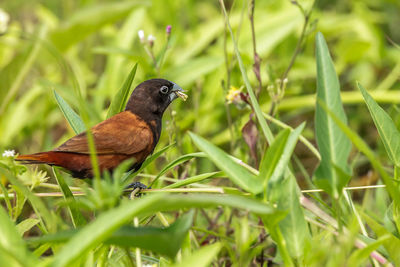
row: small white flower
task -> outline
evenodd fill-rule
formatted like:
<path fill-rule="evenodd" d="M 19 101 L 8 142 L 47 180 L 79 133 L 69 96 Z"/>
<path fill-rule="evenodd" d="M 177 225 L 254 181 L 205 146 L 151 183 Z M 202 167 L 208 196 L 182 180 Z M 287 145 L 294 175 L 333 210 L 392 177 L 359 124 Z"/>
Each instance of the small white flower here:
<path fill-rule="evenodd" d="M 155 36 L 154 36 L 150 34 L 148 37 L 148 41 L 150 42 L 154 42 L 156 40 Z"/>
<path fill-rule="evenodd" d="M 15 155 L 15 151 L 13 150 L 5 150 L 2 155 L 4 157 L 14 157 Z"/>
<path fill-rule="evenodd" d="M 138 36 L 140 40 L 140 41 L 144 41 L 145 37 L 144 31 L 143 30 L 139 30 L 138 32 Z"/>
<path fill-rule="evenodd" d="M 8 27 L 8 23 L 10 18 L 8 13 L 7 13 L 2 9 L 0 7 L 0 34 L 2 34 L 6 32 Z"/>
<path fill-rule="evenodd" d="M 285 78 L 283 81 L 284 84 L 288 83 L 288 78 Z"/>

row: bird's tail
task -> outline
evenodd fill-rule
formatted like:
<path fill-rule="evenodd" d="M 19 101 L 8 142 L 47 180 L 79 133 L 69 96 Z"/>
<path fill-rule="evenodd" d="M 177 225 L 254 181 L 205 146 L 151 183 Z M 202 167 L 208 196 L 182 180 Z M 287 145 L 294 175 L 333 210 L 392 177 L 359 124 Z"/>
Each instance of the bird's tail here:
<path fill-rule="evenodd" d="M 50 152 L 43 152 L 32 154 L 24 155 L 20 155 L 15 158 L 16 161 L 20 161 L 24 164 L 55 164 L 54 159 L 55 158 L 53 154 L 56 152 L 48 151 Z"/>

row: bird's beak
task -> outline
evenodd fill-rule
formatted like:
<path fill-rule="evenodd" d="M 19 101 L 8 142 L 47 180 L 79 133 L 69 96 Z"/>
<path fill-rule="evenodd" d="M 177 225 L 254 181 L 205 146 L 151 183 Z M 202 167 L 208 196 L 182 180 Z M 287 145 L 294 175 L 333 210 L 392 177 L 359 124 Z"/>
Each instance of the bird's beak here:
<path fill-rule="evenodd" d="M 183 92 L 185 92 L 180 86 L 174 83 L 172 84 L 174 84 L 170 94 L 169 97 L 171 102 L 175 99 L 179 97 L 180 99 L 181 97 L 183 101 L 187 101 L 185 100 L 189 97 Z"/>

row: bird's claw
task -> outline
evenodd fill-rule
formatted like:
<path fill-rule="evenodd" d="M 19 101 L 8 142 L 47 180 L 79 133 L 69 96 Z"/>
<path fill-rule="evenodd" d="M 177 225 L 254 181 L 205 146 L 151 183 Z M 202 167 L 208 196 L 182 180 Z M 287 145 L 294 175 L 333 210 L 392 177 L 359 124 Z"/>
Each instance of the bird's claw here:
<path fill-rule="evenodd" d="M 147 186 L 140 182 L 134 182 L 130 184 L 124 189 L 131 189 L 131 195 L 134 191 L 135 193 L 135 195 L 133 196 L 139 197 L 143 194 L 140 193 L 141 190 L 146 189 L 150 189 Z M 131 197 L 133 197 L 132 194 Z"/>

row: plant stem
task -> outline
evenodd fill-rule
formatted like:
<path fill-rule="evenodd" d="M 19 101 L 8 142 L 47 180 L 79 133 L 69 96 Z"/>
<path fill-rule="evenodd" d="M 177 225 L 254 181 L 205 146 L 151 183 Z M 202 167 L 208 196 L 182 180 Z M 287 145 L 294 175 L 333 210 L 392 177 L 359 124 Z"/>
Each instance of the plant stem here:
<path fill-rule="evenodd" d="M 302 48 L 303 41 L 305 37 L 306 33 L 306 30 L 308 26 L 313 8 L 315 3 L 315 1 L 313 1 L 313 3 L 311 7 L 308 12 L 305 12 L 305 11 L 301 5 L 296 2 L 294 2 L 296 6 L 298 6 L 300 10 L 304 16 L 304 21 L 302 29 L 300 36 L 296 45 L 295 51 L 292 56 L 289 64 L 285 71 L 282 75 L 280 81 L 280 82 L 277 86 L 279 87 L 277 91 L 280 96 L 273 99 L 272 98 L 272 103 L 269 114 L 273 116 L 276 112 L 277 111 L 277 107 L 280 103 L 280 99 L 284 96 L 285 87 L 286 83 L 285 80 L 287 79 L 288 75 L 294 64 L 296 59 L 300 52 Z"/>
<path fill-rule="evenodd" d="M 247 90 L 250 97 L 251 103 L 264 135 L 266 138 L 269 144 L 271 144 L 274 138 L 272 133 L 267 124 L 264 118 L 256 97 L 247 76 L 246 70 L 241 57 L 238 47 L 237 42 L 234 36 L 233 31 L 230 25 L 228 16 L 225 7 L 223 0 L 219 0 L 223 13 L 225 17 L 226 23 L 230 33 L 234 47 L 235 52 L 245 85 Z"/>
<path fill-rule="evenodd" d="M 254 21 L 255 0 L 251 0 L 250 3 L 249 13 L 249 17 L 251 28 L 252 39 L 253 51 L 254 59 L 253 70 L 258 81 L 258 86 L 256 89 L 256 97 L 258 98 L 260 93 L 262 89 L 262 82 L 260 73 L 260 69 L 261 59 L 258 53 L 257 52 L 256 43 L 256 39 Z"/>

